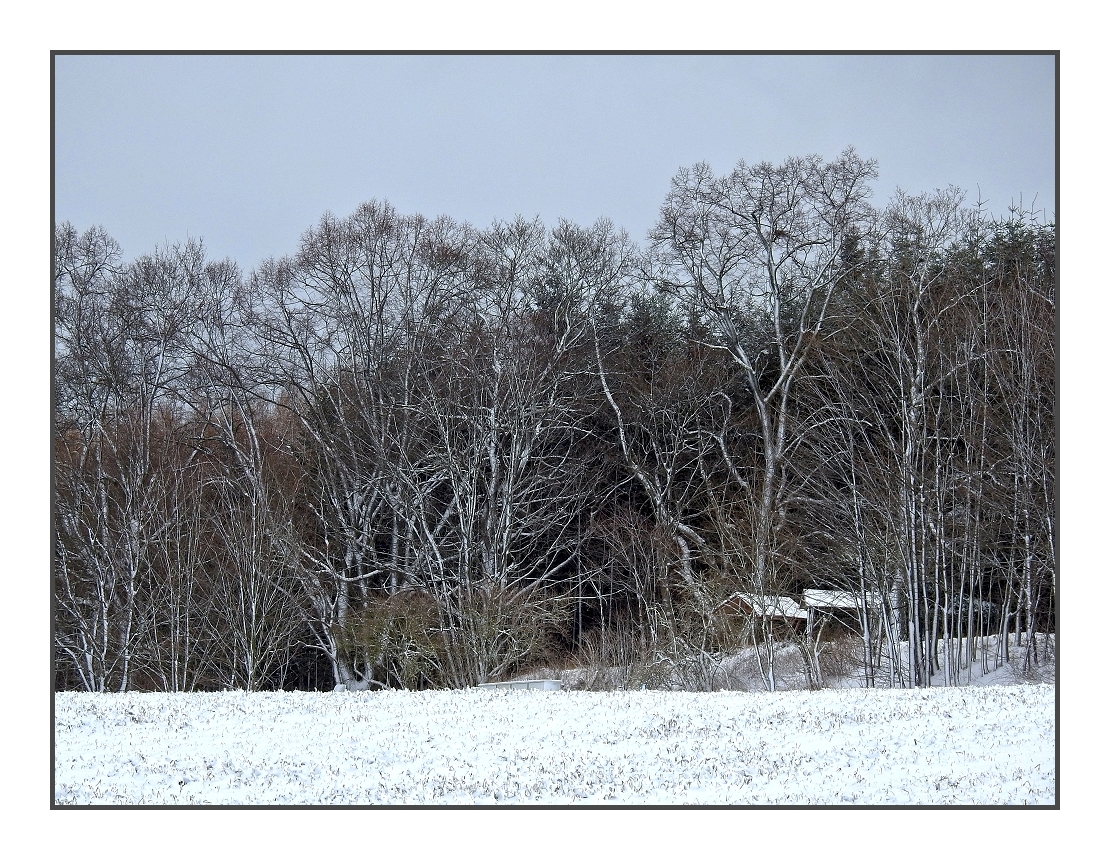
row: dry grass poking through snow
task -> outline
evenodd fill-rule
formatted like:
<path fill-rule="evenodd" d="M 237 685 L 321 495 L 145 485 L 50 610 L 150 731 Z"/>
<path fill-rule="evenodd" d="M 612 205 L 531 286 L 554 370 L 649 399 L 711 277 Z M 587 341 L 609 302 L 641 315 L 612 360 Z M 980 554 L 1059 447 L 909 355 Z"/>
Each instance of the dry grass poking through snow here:
<path fill-rule="evenodd" d="M 1054 689 L 1044 684 L 991 687 L 758 693 L 459 691 L 354 693 L 56 694 L 55 800 L 59 804 L 740 804 L 1053 804 L 1055 794 Z"/>

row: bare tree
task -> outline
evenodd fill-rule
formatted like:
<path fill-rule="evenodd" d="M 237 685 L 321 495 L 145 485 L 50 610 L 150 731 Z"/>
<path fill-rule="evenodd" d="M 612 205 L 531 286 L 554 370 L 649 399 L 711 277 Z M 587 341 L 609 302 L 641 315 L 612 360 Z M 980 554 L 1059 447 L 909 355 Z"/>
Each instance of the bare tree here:
<path fill-rule="evenodd" d="M 589 483 L 575 459 L 584 437 L 581 379 L 591 311 L 598 294 L 609 285 L 623 241 L 603 222 L 587 230 L 564 223 L 549 236 L 539 223 L 520 221 L 495 225 L 477 238 L 471 295 L 440 331 L 440 349 L 426 354 L 413 404 L 426 432 L 415 455 L 408 456 L 398 477 L 410 499 L 406 509 L 419 554 L 429 565 L 422 579 L 441 607 L 446 676 L 452 684 L 471 683 L 498 676 L 535 651 L 534 629 L 559 625 L 563 614 L 551 589 L 578 564 Z"/>
<path fill-rule="evenodd" d="M 1005 659 L 1011 620 L 1035 616 L 1026 582 L 1052 582 L 1050 519 L 1025 514 L 1030 499 L 1050 498 L 1054 463 L 1050 422 L 1052 349 L 1032 333 L 1046 329 L 1052 312 L 1050 279 L 1052 238 L 1043 243 L 1014 222 L 991 226 L 962 206 L 962 194 L 953 189 L 919 197 L 898 196 L 886 213 L 886 232 L 845 306 L 856 324 L 820 347 L 817 369 L 804 393 L 809 424 L 822 429 L 807 436 L 794 464 L 809 470 L 810 513 L 830 553 L 824 580 L 854 593 L 860 605 L 866 682 L 926 685 L 967 683 L 978 656 L 983 672 Z M 1022 467 L 1017 437 L 1038 454 Z M 988 635 L 998 651 L 988 667 Z"/>
<path fill-rule="evenodd" d="M 343 221 L 328 215 L 304 237 L 297 257 L 268 263 L 253 276 L 257 332 L 274 387 L 282 391 L 277 404 L 295 417 L 301 438 L 290 446 L 309 468 L 303 503 L 308 512 L 299 566 L 312 608 L 308 619 L 318 646 L 331 660 L 337 683 L 359 688 L 373 683 L 374 666 L 365 653 L 350 653 L 343 645 L 354 614 L 379 592 L 404 588 L 406 575 L 398 560 L 415 561 L 399 547 L 408 533 L 391 463 L 409 433 L 415 378 L 410 358 L 418 355 L 433 323 L 447 315 L 469 261 L 470 230 L 443 219 L 431 223 L 418 216 L 402 217 L 387 205 L 370 202 Z"/>
<path fill-rule="evenodd" d="M 193 412 L 194 444 L 204 466 L 198 477 L 209 554 L 205 591 L 208 602 L 200 632 L 208 644 L 212 677 L 222 686 L 252 690 L 281 682 L 304 627 L 305 596 L 296 575 L 302 544 L 295 530 L 295 502 L 304 471 L 293 465 L 281 434 L 275 405 L 268 402 L 265 375 L 252 354 L 258 346 L 248 326 L 242 282 L 234 266 L 210 267 L 204 305 L 192 333 L 191 385 L 184 394 Z"/>
<path fill-rule="evenodd" d="M 869 227 L 868 181 L 876 175 L 874 162 L 864 161 L 850 149 L 828 164 L 816 156 L 789 159 L 781 165 L 739 163 L 731 173 L 718 179 L 704 163 L 677 174 L 652 235 L 653 267 L 649 275 L 663 288 L 676 294 L 706 325 L 705 345 L 727 354 L 744 375 L 760 424 L 762 467 L 749 483 L 756 502 L 752 555 L 752 579 L 758 591 L 766 593 L 773 560 L 773 530 L 783 507 L 782 463 L 790 440 L 794 386 L 802 374 L 810 348 L 823 329 L 834 293 L 851 269 L 851 253 Z"/>
<path fill-rule="evenodd" d="M 168 248 L 118 268 L 118 247 L 97 229 L 78 237 L 69 225 L 61 226 L 56 237 L 56 311 L 58 468 L 56 474 L 57 563 L 56 567 L 57 645 L 70 657 L 88 688 L 126 690 L 133 673 L 148 583 L 169 528 L 165 500 L 172 491 L 173 473 L 159 466 L 174 438 L 166 429 L 174 423 L 173 389 L 185 372 L 184 336 L 195 312 L 196 298 L 204 277 L 204 254 L 199 242 Z"/>

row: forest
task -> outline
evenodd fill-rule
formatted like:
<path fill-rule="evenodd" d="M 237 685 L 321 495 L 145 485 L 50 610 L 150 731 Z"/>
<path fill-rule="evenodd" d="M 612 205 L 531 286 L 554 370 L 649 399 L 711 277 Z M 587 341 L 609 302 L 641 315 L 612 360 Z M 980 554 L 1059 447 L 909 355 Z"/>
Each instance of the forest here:
<path fill-rule="evenodd" d="M 105 229 L 54 226 L 52 603 L 54 689 L 100 691 L 461 688 L 549 666 L 638 666 L 635 688 L 652 685 L 647 666 L 681 668 L 689 690 L 728 686 L 713 670 L 723 655 L 751 648 L 767 690 L 778 688 L 777 654 L 802 654 L 808 687 L 825 687 L 834 646 L 847 642 L 864 686 L 967 685 L 975 666 L 1053 662 L 1057 606 L 1057 398 L 1056 225 L 1032 210 L 990 217 L 954 188 L 872 204 L 877 165 L 849 149 L 831 161 L 813 155 L 713 172 L 705 163 L 679 171 L 643 244 L 604 219 L 589 226 L 516 218 L 481 229 L 445 216 L 432 219 L 371 200 L 345 218 L 327 214 L 303 233 L 298 249 L 245 272 L 232 260 L 209 260 L 200 240 L 160 248 L 129 261 Z"/>

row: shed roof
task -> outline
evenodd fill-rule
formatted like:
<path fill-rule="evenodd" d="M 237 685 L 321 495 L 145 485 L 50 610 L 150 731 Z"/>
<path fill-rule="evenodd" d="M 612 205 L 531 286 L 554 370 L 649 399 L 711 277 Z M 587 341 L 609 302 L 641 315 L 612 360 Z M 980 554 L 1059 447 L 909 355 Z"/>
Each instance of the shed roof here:
<path fill-rule="evenodd" d="M 880 592 L 874 591 L 862 593 L 842 590 L 818 589 L 805 589 L 803 593 L 802 604 L 808 608 L 821 609 L 857 609 L 862 608 L 865 601 L 867 606 L 874 607 L 880 606 L 885 596 Z"/>
<path fill-rule="evenodd" d="M 807 618 L 807 612 L 794 600 L 788 596 L 762 595 L 739 592 L 735 592 L 726 600 L 724 605 L 731 603 L 739 603 L 744 605 L 753 613 L 760 616 L 795 618 Z"/>

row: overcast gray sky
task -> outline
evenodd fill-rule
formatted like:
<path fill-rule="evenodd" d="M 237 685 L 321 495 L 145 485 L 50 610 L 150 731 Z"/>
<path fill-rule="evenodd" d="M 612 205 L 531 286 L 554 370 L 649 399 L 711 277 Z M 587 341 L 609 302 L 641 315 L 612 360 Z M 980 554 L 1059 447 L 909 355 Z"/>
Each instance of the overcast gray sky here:
<path fill-rule="evenodd" d="M 129 259 L 160 244 L 202 236 L 212 257 L 232 256 L 247 271 L 264 258 L 295 252 L 300 234 L 328 210 L 343 217 L 369 198 L 387 199 L 402 212 L 449 216 L 481 226 L 519 214 L 590 223 L 604 215 L 642 242 L 678 168 L 705 160 L 722 173 L 739 161 L 773 161 L 814 152 L 831 159 L 849 145 L 880 163 L 874 198 L 881 204 L 898 186 L 914 194 L 955 183 L 999 213 L 1020 196 L 1053 214 L 1055 190 L 1054 57 L 1045 56 L 423 56 L 58 56 L 55 60 L 55 215 L 80 229 L 101 223 L 122 245 Z"/>

